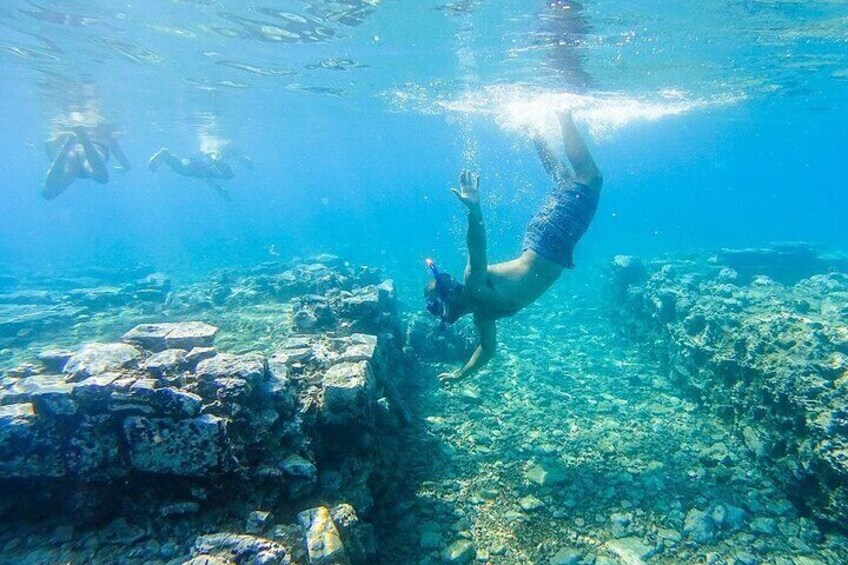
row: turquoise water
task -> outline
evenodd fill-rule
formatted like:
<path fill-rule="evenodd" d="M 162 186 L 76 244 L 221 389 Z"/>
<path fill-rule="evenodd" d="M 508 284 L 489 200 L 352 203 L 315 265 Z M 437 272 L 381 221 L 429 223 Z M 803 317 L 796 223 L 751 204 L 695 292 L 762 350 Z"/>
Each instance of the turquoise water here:
<path fill-rule="evenodd" d="M 548 563 L 567 544 L 587 563 L 619 554 L 604 545 L 608 539 L 662 538 L 664 529 L 682 530 L 687 511 L 720 501 L 734 506 L 753 496 L 764 509 L 798 505 L 801 517 L 816 516 L 752 459 L 736 467 L 740 481 L 696 466 L 717 443 L 736 455 L 746 451 L 738 422 L 727 423 L 674 386 L 651 346 L 615 335 L 619 325 L 608 316 L 606 267 L 614 255 L 685 257 L 722 248 L 759 248 L 775 242 L 804 242 L 825 253 L 848 252 L 845 162 L 848 134 L 848 21 L 845 1 L 729 0 L 697 4 L 667 1 L 369 0 L 246 2 L 231 0 L 9 0 L 0 6 L 0 152 L 0 292 L 21 288 L 64 294 L 87 277 L 116 286 L 152 272 L 164 272 L 180 290 L 195 282 L 205 291 L 225 268 L 236 281 L 255 265 L 326 253 L 380 270 L 395 282 L 404 324 L 421 309 L 420 288 L 429 279 L 423 260 L 433 256 L 444 270 L 459 274 L 465 263 L 465 214 L 449 191 L 464 167 L 480 172 L 491 263 L 518 253 L 524 228 L 551 188 L 530 141 L 536 131 L 561 148 L 555 111 L 571 110 L 605 179 L 600 209 L 575 255 L 576 264 L 538 304 L 502 324 L 500 360 L 466 387 L 442 390 L 434 374 L 454 366 L 443 359 L 416 365 L 407 392 L 415 421 L 404 440 L 416 451 L 399 457 L 396 500 L 385 499 L 368 519 L 378 525 L 381 563 L 436 563 L 443 545 L 471 536 L 481 563 Z M 76 317 L 73 327 L 17 324 L 0 346 L 3 369 L 31 361 L 39 350 L 118 338 L 135 323 L 200 317 L 223 328 L 222 350 L 273 352 L 286 334 L 292 310 L 258 301 L 229 308 L 92 308 Z M 38 195 L 51 163 L 44 141 L 72 125 L 113 124 L 132 169 L 119 172 L 112 157 L 107 185 L 79 179 L 52 201 Z M 669 543 L 648 562 L 747 562 L 743 549 L 755 548 L 757 563 L 842 563 L 848 553 L 840 527 L 821 528 L 834 536 L 799 549 L 797 522 L 768 548 L 738 535 L 721 547 Z M 207 150 L 249 156 L 249 167 L 231 157 L 234 178 L 218 181 L 230 197 L 166 168 L 150 171 L 147 160 L 162 146 L 183 157 Z M 565 451 L 569 488 L 540 494 L 526 490 L 528 468 L 552 455 L 554 447 Z M 535 493 L 548 508 L 535 514 L 518 501 Z M 507 498 L 486 514 L 491 488 Z M 775 510 L 765 515 L 792 521 L 796 515 Z M 35 301 L 25 315 L 39 315 L 44 303 Z M 9 560 L 19 548 L 0 547 Z M 694 452 L 692 462 L 672 452 Z"/>
<path fill-rule="evenodd" d="M 600 214 L 580 254 L 583 261 L 618 253 L 802 239 L 844 248 L 846 203 L 838 170 L 845 148 L 846 54 L 844 7 L 838 2 L 730 2 L 683 8 L 672 2 L 586 2 L 572 9 L 578 22 L 557 22 L 557 11 L 541 2 L 337 2 L 318 3 L 164 2 L 148 3 L 82 2 L 8 2 L 2 7 L 2 58 L 4 87 L 2 232 L 0 253 L 4 263 L 42 268 L 57 265 L 151 263 L 190 275 L 220 266 L 267 259 L 271 244 L 283 257 L 325 250 L 370 263 L 391 264 L 400 272 L 416 269 L 420 259 L 433 253 L 453 263 L 459 256 L 460 216 L 448 192 L 462 166 L 479 169 L 485 186 L 493 257 L 515 252 L 524 225 L 549 187 L 521 128 L 530 123 L 556 136 L 552 108 L 574 106 L 578 123 L 590 123 L 593 151 L 608 181 Z M 115 173 L 108 186 L 77 182 L 56 201 L 42 202 L 36 195 L 49 163 L 42 148 L 54 121 L 88 106 L 125 132 L 121 142 L 133 168 L 129 174 Z M 152 176 L 145 168 L 146 158 L 163 145 L 184 156 L 210 140 L 227 140 L 255 160 L 254 170 L 237 169 L 230 202 L 220 201 L 203 185 L 163 171 Z M 295 37 L 314 27 L 316 36 Z"/>

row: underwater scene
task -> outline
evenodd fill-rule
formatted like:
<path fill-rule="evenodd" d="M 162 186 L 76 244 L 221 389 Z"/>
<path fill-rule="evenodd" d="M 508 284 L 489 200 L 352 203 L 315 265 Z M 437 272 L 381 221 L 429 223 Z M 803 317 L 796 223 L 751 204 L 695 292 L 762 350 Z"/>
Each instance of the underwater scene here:
<path fill-rule="evenodd" d="M 0 564 L 244 565 L 514 565 L 820 565 L 848 563 L 848 2 L 842 0 L 117 0 L 6 0 L 0 4 L 0 151 L 0 472 Z"/>

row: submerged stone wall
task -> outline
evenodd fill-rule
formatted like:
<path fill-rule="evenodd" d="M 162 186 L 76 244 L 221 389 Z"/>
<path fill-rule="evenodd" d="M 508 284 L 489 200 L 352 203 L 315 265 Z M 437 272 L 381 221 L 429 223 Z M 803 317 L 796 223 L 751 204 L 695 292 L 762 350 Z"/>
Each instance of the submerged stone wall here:
<path fill-rule="evenodd" d="M 848 275 L 834 272 L 812 276 L 785 286 L 763 275 L 750 274 L 743 279 L 735 270 L 721 263 L 721 257 L 734 257 L 737 261 L 743 254 L 724 253 L 706 260 L 670 261 L 646 265 L 632 257 L 617 257 L 611 267 L 612 313 L 622 331 L 659 358 L 673 381 L 734 425 L 747 446 L 796 503 L 818 519 L 843 529 L 848 517 Z M 768 264 L 766 251 L 756 254 L 758 264 Z M 788 270 L 782 267 L 777 270 L 789 282 Z M 771 259 L 780 264 L 780 253 Z"/>
<path fill-rule="evenodd" d="M 391 281 L 359 285 L 341 272 L 322 265 L 303 269 L 303 278 L 293 278 L 285 292 L 289 299 L 293 288 L 320 293 L 293 297 L 292 335 L 278 344 L 271 353 L 227 353 L 214 347 L 217 328 L 201 321 L 142 324 L 128 330 L 118 343 L 88 343 L 70 350 L 54 349 L 41 352 L 38 364 L 26 364 L 3 375 L 0 395 L 0 518 L 62 519 L 76 524 L 100 524 L 119 515 L 121 506 L 145 504 L 151 515 L 164 518 L 200 512 L 207 503 L 237 509 L 262 500 L 242 530 L 199 536 L 192 547 L 193 563 L 367 563 L 375 551 L 373 532 L 359 517 L 368 517 L 373 505 L 372 474 L 381 472 L 398 422 L 404 418 L 402 403 L 394 391 L 401 346 L 397 338 L 397 306 Z M 224 300 L 236 300 L 230 290 Z"/>

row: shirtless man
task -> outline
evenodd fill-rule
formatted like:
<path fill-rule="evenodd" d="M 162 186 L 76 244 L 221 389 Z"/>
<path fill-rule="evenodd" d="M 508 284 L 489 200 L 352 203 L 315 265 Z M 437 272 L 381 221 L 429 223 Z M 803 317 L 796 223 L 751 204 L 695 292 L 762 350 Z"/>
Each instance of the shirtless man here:
<path fill-rule="evenodd" d="M 602 185 L 602 177 L 576 128 L 570 113 L 559 114 L 566 155 L 573 169 L 573 174 L 540 136 L 535 137 L 535 145 L 545 168 L 554 180 L 555 188 L 550 198 L 527 227 L 522 252 L 517 258 L 503 263 L 488 264 L 485 229 L 480 204 L 478 175 L 464 170 L 460 177 L 460 190 L 451 190 L 468 209 L 467 245 L 469 254 L 462 285 L 446 273 L 440 273 L 432 261 L 426 262 L 435 278 L 424 288 L 428 311 L 441 319 L 443 324 L 450 324 L 467 314 L 472 314 L 480 336 L 480 343 L 468 361 L 457 372 L 443 373 L 438 377 L 442 380 L 456 380 L 474 373 L 490 360 L 496 349 L 496 319 L 513 315 L 539 298 L 559 277 L 564 269 L 573 268 L 572 253 L 576 244 L 588 227 L 596 210 Z"/>
<path fill-rule="evenodd" d="M 126 171 L 130 170 L 130 165 L 118 143 L 118 133 L 112 128 L 106 125 L 99 125 L 91 128 L 81 125 L 75 125 L 68 130 L 56 133 L 46 142 L 45 147 L 48 156 L 52 161 L 40 193 L 43 198 L 51 200 L 57 197 L 77 179 L 91 179 L 103 185 L 109 181 L 108 163 L 111 153 L 115 156 L 118 170 Z"/>

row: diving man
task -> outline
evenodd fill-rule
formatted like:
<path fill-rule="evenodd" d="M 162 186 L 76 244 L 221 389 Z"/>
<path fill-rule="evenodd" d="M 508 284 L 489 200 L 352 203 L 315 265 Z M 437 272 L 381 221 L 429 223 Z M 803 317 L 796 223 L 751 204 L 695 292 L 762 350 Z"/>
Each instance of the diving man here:
<path fill-rule="evenodd" d="M 118 142 L 119 134 L 111 127 L 103 124 L 91 128 L 78 124 L 65 131 L 56 132 L 45 144 L 46 153 L 52 161 L 39 195 L 50 201 L 57 197 L 77 179 L 91 179 L 100 184 L 106 184 L 109 180 L 108 162 L 111 154 L 115 156 L 117 163 L 116 168 L 122 171 L 128 171 L 131 167 Z"/>
<path fill-rule="evenodd" d="M 566 153 L 573 172 L 558 158 L 548 144 L 539 135 L 535 139 L 535 145 L 546 171 L 553 179 L 555 186 L 551 196 L 527 227 L 522 252 L 517 258 L 503 263 L 489 264 L 486 247 L 486 235 L 480 203 L 479 178 L 475 172 L 461 171 L 460 188 L 451 190 L 468 209 L 468 230 L 467 235 L 468 257 L 462 284 L 447 274 L 439 272 L 434 263 L 428 259 L 427 264 L 434 277 L 425 288 L 428 311 L 441 319 L 443 324 L 453 323 L 466 314 L 472 314 L 480 336 L 480 343 L 464 366 L 457 371 L 440 375 L 441 380 L 455 380 L 473 374 L 492 358 L 496 347 L 496 319 L 513 315 L 539 298 L 559 277 L 564 269 L 573 268 L 572 254 L 575 246 L 590 224 L 598 204 L 603 178 L 575 126 L 571 113 L 560 113 L 559 118 Z"/>

